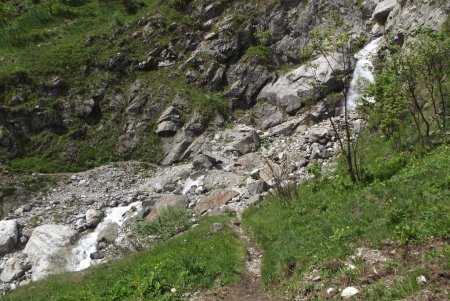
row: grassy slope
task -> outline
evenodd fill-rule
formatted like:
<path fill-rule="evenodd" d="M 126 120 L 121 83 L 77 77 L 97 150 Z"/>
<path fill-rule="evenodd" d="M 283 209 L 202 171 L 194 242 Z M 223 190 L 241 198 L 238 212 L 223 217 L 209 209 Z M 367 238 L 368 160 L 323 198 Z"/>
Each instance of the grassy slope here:
<path fill-rule="evenodd" d="M 287 204 L 275 196 L 260 205 L 253 207 L 245 213 L 243 221 L 245 228 L 251 232 L 264 251 L 262 274 L 264 282 L 268 285 L 282 282 L 294 288 L 298 288 L 299 279 L 328 260 L 341 260 L 353 253 L 355 249 L 361 246 L 379 248 L 383 241 L 392 240 L 402 245 L 425 242 L 432 237 L 443 240 L 449 238 L 450 220 L 450 166 L 449 147 L 445 145 L 425 155 L 416 158 L 413 154 L 404 153 L 395 155 L 385 143 L 378 139 L 373 141 L 367 149 L 367 155 L 371 158 L 367 166 L 377 178 L 382 178 L 386 180 L 377 180 L 367 185 L 348 185 L 339 175 L 320 181 L 310 182 L 299 188 L 299 197 Z M 376 296 L 373 300 L 405 297 L 394 295 L 390 297 L 389 292 L 384 289 L 384 296 Z M 448 262 L 448 247 L 440 251 L 446 253 Z M 406 296 L 411 293 L 411 289 L 404 292 Z M 366 298 L 371 299 L 369 292 Z"/>
<path fill-rule="evenodd" d="M 27 112 L 37 105 L 51 111 L 59 112 L 62 102 L 71 102 L 75 96 L 90 97 L 91 86 L 102 81 L 109 85 L 99 119 L 85 120 L 76 117 L 72 118 L 68 129 L 59 131 L 49 130 L 33 133 L 24 133 L 18 137 L 21 145 L 17 160 L 7 160 L 8 166 L 14 170 L 30 170 L 40 172 L 78 171 L 117 160 L 138 159 L 146 161 L 158 161 L 161 157 L 160 141 L 154 132 L 155 128 L 155 120 L 148 120 L 149 131 L 137 134 L 141 142 L 130 152 L 118 154 L 116 150 L 119 137 L 128 122 L 125 113 L 109 108 L 107 102 L 115 97 L 118 91 L 125 92 L 134 81 L 139 80 L 148 86 L 141 91 L 151 95 L 152 101 L 163 104 L 170 102 L 177 93 L 184 92 L 193 109 L 209 116 L 226 111 L 228 104 L 220 95 L 203 92 L 188 85 L 184 79 L 172 74 L 170 70 L 158 69 L 147 72 L 141 72 L 128 68 L 122 72 L 111 72 L 100 67 L 112 56 L 119 52 L 126 53 L 128 58 L 140 61 L 146 58 L 147 53 L 157 45 L 164 45 L 180 37 L 166 28 L 175 21 L 180 27 L 192 25 L 191 19 L 165 2 L 150 0 L 138 1 L 145 5 L 132 14 L 128 13 L 121 0 L 100 1 L 94 0 L 64 1 L 54 0 L 43 0 L 37 5 L 32 5 L 30 1 L 23 3 L 27 9 L 0 28 L 0 105 L 6 106 L 11 110 Z M 148 15 L 154 18 L 162 18 L 165 25 L 155 35 L 150 42 L 141 42 L 137 39 L 129 38 L 137 29 L 134 24 L 142 17 Z M 70 95 L 61 99 L 48 98 L 39 88 L 39 83 L 49 81 L 55 75 L 67 82 L 71 88 Z M 73 138 L 85 122 L 90 126 L 82 140 Z M 17 95 L 25 96 L 25 103 L 11 105 L 8 100 Z M 75 150 L 77 156 L 69 162 L 64 154 Z M 18 79 L 25 73 L 28 78 L 27 83 L 18 83 Z M 90 72 L 83 72 L 84 65 L 92 67 Z M 4 160 L 0 150 L 0 162 Z"/>
<path fill-rule="evenodd" d="M 100 265 L 89 269 L 85 272 L 61 275 L 50 277 L 46 280 L 29 285 L 6 296 L 5 300 L 120 300 L 183 300 L 182 296 L 184 292 L 208 288 L 219 285 L 224 285 L 232 283 L 241 271 L 245 255 L 245 250 L 243 244 L 232 230 L 227 227 L 215 234 L 210 234 L 209 229 L 213 222 L 229 223 L 229 218 L 224 217 L 202 219 L 199 226 L 173 239 L 163 243 L 148 251 L 125 257 L 119 261 Z M 172 287 L 176 289 L 176 293 L 171 292 Z"/>

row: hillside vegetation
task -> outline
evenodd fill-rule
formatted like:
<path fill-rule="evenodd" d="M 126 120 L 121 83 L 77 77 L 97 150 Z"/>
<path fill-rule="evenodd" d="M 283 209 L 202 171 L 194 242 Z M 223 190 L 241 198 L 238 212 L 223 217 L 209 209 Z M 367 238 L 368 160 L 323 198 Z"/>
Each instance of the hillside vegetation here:
<path fill-rule="evenodd" d="M 150 250 L 129 256 L 118 261 L 100 265 L 87 271 L 51 277 L 47 280 L 32 284 L 5 297 L 5 300 L 101 300 L 185 300 L 183 293 L 229 284 L 236 280 L 241 271 L 245 255 L 245 250 L 242 243 L 231 228 L 227 226 L 218 231 L 211 231 L 213 223 L 228 223 L 230 218 L 221 217 L 205 219 L 194 229 L 169 241 L 161 243 Z"/>
<path fill-rule="evenodd" d="M 359 174 L 358 179 L 350 179 L 343 154 L 337 155 L 335 168 L 324 173 L 322 167 L 334 166 L 324 159 L 307 161 L 309 178 L 296 186 L 278 179 L 268 157 L 264 157 L 264 141 L 252 130 L 248 153 L 266 162 L 272 173 L 270 194 L 269 184 L 259 179 L 263 190 L 241 215 L 220 209 L 229 203 L 244 203 L 254 195 L 243 197 L 234 190 L 245 190 L 247 186 L 217 184 L 215 179 L 228 174 L 227 158 L 204 156 L 195 162 L 213 172 L 212 190 L 182 186 L 189 181 L 200 182 L 199 170 L 189 165 L 181 176 L 175 173 L 165 187 L 160 183 L 125 194 L 128 185 L 141 183 L 134 179 L 126 183 L 118 172 L 111 177 L 120 182 L 119 192 L 81 178 L 66 179 L 69 187 L 102 188 L 110 199 L 101 199 L 103 209 L 108 206 L 104 200 L 114 200 L 116 207 L 137 198 L 154 205 L 161 195 L 184 197 L 180 206 L 159 211 L 152 221 L 141 221 L 128 231 L 148 243 L 149 249 L 75 273 L 65 273 L 18 287 L 3 296 L 6 301 L 31 300 L 161 300 L 186 301 L 198 291 L 201 300 L 203 292 L 211 292 L 215 301 L 221 298 L 223 290 L 248 280 L 247 265 L 250 257 L 248 244 L 253 243 L 261 254 L 261 273 L 250 280 L 262 281 L 262 287 L 280 300 L 341 300 L 340 292 L 351 285 L 360 291 L 350 300 L 414 300 L 424 294 L 440 301 L 449 297 L 450 246 L 450 171 L 449 120 L 450 104 L 449 17 L 440 32 L 421 31 L 401 47 L 389 42 L 380 52 L 381 59 L 375 67 L 376 79 L 366 91 L 357 113 L 364 118 L 360 130 L 348 133 L 349 150 Z M 187 131 L 181 126 L 169 137 L 155 133 L 160 113 L 176 102 L 179 106 L 179 124 L 192 120 L 193 135 L 186 139 L 189 143 L 209 129 L 218 149 L 222 147 L 218 128 L 229 126 L 232 114 L 255 120 L 254 112 L 231 111 L 232 105 L 221 89 L 204 89 L 189 81 L 184 73 L 195 72 L 184 66 L 140 68 L 155 47 L 166 50 L 168 61 L 176 54 L 185 58 L 191 53 L 176 42 L 196 31 L 193 40 L 204 36 L 199 24 L 188 12 L 206 1 L 154 0 L 57 0 L 23 1 L 8 0 L 0 3 L 0 116 L 13 116 L 18 124 L 26 118 L 51 125 L 16 133 L 0 125 L 0 141 L 19 141 L 10 152 L 0 148 L 0 161 L 10 173 L 30 172 L 57 173 L 20 179 L 29 190 L 49 189 L 61 173 L 78 171 L 121 160 L 138 160 L 137 169 L 159 168 L 147 162 L 159 162 L 165 153 L 177 147 Z M 263 61 L 271 65 L 270 31 L 251 32 L 249 44 L 237 49 L 245 62 Z M 200 209 L 194 206 L 217 193 L 216 188 L 220 188 L 220 199 L 232 195 L 228 201 Z M 250 170 L 236 169 L 245 185 L 254 184 L 261 175 Z M 231 17 L 229 30 L 241 33 L 246 14 Z M 16 186 L 0 186 L 0 201 L 15 194 Z M 93 104 L 88 114 L 74 114 L 91 100 Z M 308 128 L 311 115 L 296 124 Z M 145 24 L 157 24 L 145 37 Z M 284 112 L 282 126 L 294 120 Z M 134 113 L 132 103 L 141 101 L 142 107 Z M 156 175 L 171 177 L 169 167 Z M 184 157 L 167 165 L 174 169 L 181 166 L 173 163 L 188 159 Z M 273 1 L 261 1 L 262 6 L 273 5 Z M 113 199 L 120 193 L 127 201 Z M 89 201 L 72 195 L 80 203 Z M 41 208 L 48 205 L 42 196 Z M 342 91 L 332 92 L 338 99 Z M 220 216 L 201 216 L 209 212 Z M 252 301 L 252 291 L 245 295 Z M 293 114 L 303 114 L 303 108 Z"/>

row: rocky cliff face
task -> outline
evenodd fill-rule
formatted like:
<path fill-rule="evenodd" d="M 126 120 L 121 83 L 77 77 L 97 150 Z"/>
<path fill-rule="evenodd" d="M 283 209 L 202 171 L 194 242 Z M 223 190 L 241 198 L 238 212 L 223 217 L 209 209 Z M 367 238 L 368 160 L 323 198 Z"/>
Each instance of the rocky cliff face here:
<path fill-rule="evenodd" d="M 438 29 L 448 16 L 450 5 L 441 1 L 350 0 L 334 1 L 283 1 L 262 4 L 257 1 L 203 1 L 181 8 L 190 22 L 167 22 L 167 17 L 155 14 L 144 16 L 134 23 L 126 25 L 104 43 L 121 49 L 102 61 L 87 62 L 80 72 L 96 81 L 79 83 L 64 78 L 63 74 L 38 80 L 27 74 L 15 74 L 0 86 L 0 155 L 5 162 L 16 157 L 38 156 L 65 164 L 81 164 L 79 160 L 98 161 L 90 166 L 116 159 L 145 159 L 162 164 L 154 170 L 144 171 L 138 163 L 112 164 L 89 171 L 69 175 L 48 194 L 34 197 L 29 203 L 8 213 L 1 225 L 0 234 L 4 256 L 0 264 L 3 291 L 45 276 L 44 271 L 73 270 L 80 260 L 72 251 L 80 249 L 80 243 L 96 225 L 117 207 L 121 213 L 132 212 L 130 222 L 113 220 L 116 225 L 105 234 L 108 239 L 93 240 L 82 259 L 92 264 L 115 256 L 123 251 L 140 249 L 142 243 L 134 239 L 129 227 L 135 217 L 154 216 L 157 211 L 168 204 L 193 209 L 196 216 L 223 212 L 228 209 L 240 211 L 261 199 L 272 189 L 292 183 L 298 183 L 309 177 L 305 167 L 314 162 L 324 163 L 325 168 L 332 166 L 331 159 L 338 149 L 335 130 L 324 117 L 323 100 L 338 107 L 342 100 L 342 87 L 334 73 L 335 69 L 320 58 L 311 58 L 319 67 L 322 81 L 333 96 L 313 94 L 310 82 L 312 76 L 303 55 L 312 49 L 310 30 L 322 28 L 338 17 L 351 27 L 335 27 L 336 32 L 347 30 L 354 39 L 361 37 L 368 41 L 381 36 L 403 44 L 423 27 Z M 36 259 L 43 247 L 30 248 L 30 243 L 41 247 L 46 240 L 58 241 L 44 261 Z M 355 115 L 350 119 L 355 133 L 359 133 L 363 122 Z M 107 72 L 108 78 L 97 78 L 93 75 Z M 334 116 L 335 124 L 342 125 L 342 117 Z M 88 37 L 86 44 L 92 43 L 100 37 Z M 132 48 L 136 44 L 145 46 L 143 51 Z M 188 159 L 189 163 L 173 164 Z"/>

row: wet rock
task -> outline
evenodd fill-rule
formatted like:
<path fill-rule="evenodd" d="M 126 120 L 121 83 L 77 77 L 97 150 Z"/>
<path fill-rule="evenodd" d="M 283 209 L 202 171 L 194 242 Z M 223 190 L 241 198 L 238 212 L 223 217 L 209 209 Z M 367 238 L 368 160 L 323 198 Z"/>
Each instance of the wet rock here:
<path fill-rule="evenodd" d="M 48 275 L 60 273 L 65 271 L 68 263 L 68 258 L 74 242 L 78 233 L 67 226 L 46 224 L 35 228 L 23 252 L 24 254 L 28 255 L 32 265 L 32 280 L 35 281 L 42 279 L 48 276 Z"/>
<path fill-rule="evenodd" d="M 92 260 L 96 260 L 103 259 L 106 255 L 106 254 L 105 250 L 102 250 L 92 253 L 89 255 Z"/>
<path fill-rule="evenodd" d="M 19 238 L 18 224 L 16 220 L 4 220 L 0 221 L 0 254 L 4 254 L 9 252 L 13 250 L 16 246 Z"/>
<path fill-rule="evenodd" d="M 377 22 L 382 25 L 384 25 L 388 17 L 391 12 L 395 7 L 397 4 L 397 0 L 385 0 L 378 3 L 373 13 L 373 19 Z"/>
<path fill-rule="evenodd" d="M 103 227 L 99 233 L 97 237 L 97 241 L 100 242 L 106 242 L 110 243 L 114 242 L 117 239 L 118 235 L 119 226 L 115 223 L 109 223 Z"/>
<path fill-rule="evenodd" d="M 101 211 L 94 209 L 89 209 L 86 213 L 85 217 L 86 221 L 86 225 L 89 227 L 94 228 L 100 223 L 102 216 L 103 218 L 103 214 Z"/>

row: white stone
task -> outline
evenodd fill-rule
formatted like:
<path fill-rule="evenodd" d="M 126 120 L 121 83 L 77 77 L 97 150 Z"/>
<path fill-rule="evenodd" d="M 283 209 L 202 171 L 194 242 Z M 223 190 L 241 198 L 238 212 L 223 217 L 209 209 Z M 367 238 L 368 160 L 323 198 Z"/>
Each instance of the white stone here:
<path fill-rule="evenodd" d="M 421 275 L 416 278 L 416 282 L 419 284 L 423 284 L 427 282 L 426 277 L 422 275 Z"/>
<path fill-rule="evenodd" d="M 101 211 L 94 209 L 89 209 L 86 213 L 86 217 L 85 215 L 86 220 L 86 224 L 90 227 L 94 227 L 98 225 L 103 215 Z"/>
<path fill-rule="evenodd" d="M 18 224 L 16 220 L 4 220 L 0 221 L 0 254 L 8 253 L 14 249 L 17 243 L 19 238 L 18 235 Z"/>
<path fill-rule="evenodd" d="M 347 287 L 342 291 L 341 296 L 343 299 L 347 299 L 359 293 L 359 290 L 357 288 L 353 287 Z"/>
<path fill-rule="evenodd" d="M 23 252 L 29 257 L 32 265 L 32 280 L 35 281 L 42 279 L 48 276 L 48 275 L 60 273 L 66 271 L 67 262 L 71 249 L 73 243 L 78 233 L 68 226 L 60 225 L 53 225 L 47 224 L 38 227 L 34 230 Z"/>

